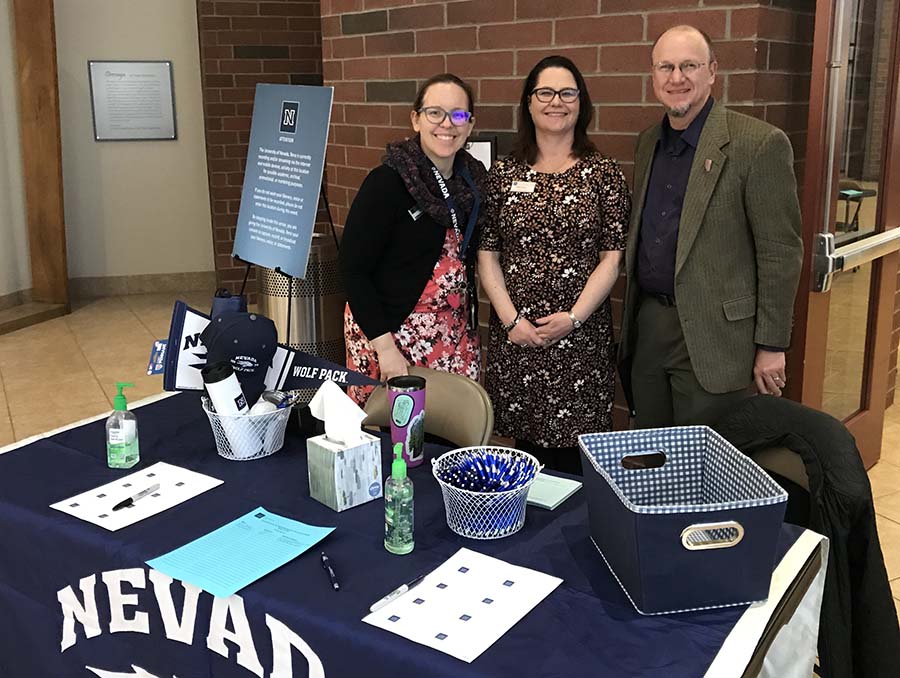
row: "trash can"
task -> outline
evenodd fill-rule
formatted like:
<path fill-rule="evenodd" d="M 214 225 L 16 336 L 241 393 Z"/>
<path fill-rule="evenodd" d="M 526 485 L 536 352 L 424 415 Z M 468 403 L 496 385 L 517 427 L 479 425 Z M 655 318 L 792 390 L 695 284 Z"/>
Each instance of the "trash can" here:
<path fill-rule="evenodd" d="M 278 332 L 278 342 L 285 344 L 290 336 L 289 347 L 318 356 L 341 365 L 345 364 L 345 347 L 343 333 L 343 313 L 346 300 L 339 269 L 337 246 L 330 235 L 316 233 L 313 236 L 305 279 L 290 279 L 272 269 L 262 267 L 258 268 L 259 280 L 259 312 L 274 321 Z M 317 389 L 301 389 L 301 403 L 308 403 Z M 290 332 L 288 333 L 288 304 L 290 304 Z"/>

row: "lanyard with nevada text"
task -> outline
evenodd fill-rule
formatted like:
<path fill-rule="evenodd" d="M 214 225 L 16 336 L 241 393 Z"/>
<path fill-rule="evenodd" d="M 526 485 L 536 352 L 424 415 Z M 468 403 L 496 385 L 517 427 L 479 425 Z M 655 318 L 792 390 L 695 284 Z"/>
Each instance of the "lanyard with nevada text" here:
<path fill-rule="evenodd" d="M 474 200 L 460 249 L 460 257 L 464 259 L 466 250 L 473 234 L 480 208 L 480 194 L 468 169 L 463 162 L 457 161 L 454 168 L 473 192 Z M 432 164 L 431 168 L 437 182 L 442 195 L 446 201 L 454 230 L 459 231 L 458 215 L 455 201 L 448 188 L 445 179 L 437 168 Z"/>
<path fill-rule="evenodd" d="M 480 194 L 468 169 L 462 161 L 456 160 L 455 169 L 472 191 L 474 198 L 465 233 L 460 248 L 460 259 L 466 261 L 465 254 L 473 234 L 480 208 Z M 446 182 L 438 169 L 432 164 L 432 170 L 442 194 L 447 204 L 454 230 L 459 231 L 457 212 L 455 202 L 447 187 Z M 471 330 L 477 327 L 478 304 L 470 302 L 468 308 L 467 326 Z M 467 286 L 470 300 L 475 299 L 475 293 L 474 270 L 470 266 L 466 266 Z"/>

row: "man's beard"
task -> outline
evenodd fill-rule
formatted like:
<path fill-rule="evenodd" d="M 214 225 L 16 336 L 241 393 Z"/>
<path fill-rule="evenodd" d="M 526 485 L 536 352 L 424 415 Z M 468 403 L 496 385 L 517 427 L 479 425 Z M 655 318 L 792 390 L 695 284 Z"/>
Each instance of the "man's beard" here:
<path fill-rule="evenodd" d="M 685 104 L 678 107 L 668 107 L 668 116 L 675 118 L 682 118 L 686 116 L 690 110 L 691 106 L 690 104 Z"/>

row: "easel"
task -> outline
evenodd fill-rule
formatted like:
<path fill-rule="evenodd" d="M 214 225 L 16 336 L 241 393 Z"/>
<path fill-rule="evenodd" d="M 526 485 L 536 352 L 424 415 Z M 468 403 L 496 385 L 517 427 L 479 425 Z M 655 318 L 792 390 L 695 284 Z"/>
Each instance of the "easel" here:
<path fill-rule="evenodd" d="M 278 274 L 287 279 L 288 287 L 287 316 L 287 321 L 286 334 L 284 344 L 290 348 L 290 339 L 293 301 L 293 282 L 295 277 L 283 271 L 280 267 L 276 266 L 273 270 Z M 330 207 L 325 191 L 324 182 L 320 184 L 320 197 L 325 208 L 328 221 L 333 239 L 338 252 L 340 249 L 340 244 L 338 240 Z M 246 286 L 253 263 L 242 259 L 236 255 L 232 255 L 233 259 L 239 261 L 247 266 L 239 294 L 244 295 Z"/>

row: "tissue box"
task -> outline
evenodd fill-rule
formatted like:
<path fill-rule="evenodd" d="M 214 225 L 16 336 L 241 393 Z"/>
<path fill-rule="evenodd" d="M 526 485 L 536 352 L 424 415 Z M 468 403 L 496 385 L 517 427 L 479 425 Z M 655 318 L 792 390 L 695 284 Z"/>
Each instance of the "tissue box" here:
<path fill-rule="evenodd" d="M 363 432 L 362 439 L 352 446 L 333 442 L 322 435 L 309 438 L 307 442 L 309 481 L 310 496 L 334 510 L 340 512 L 382 496 L 381 439 Z"/>

